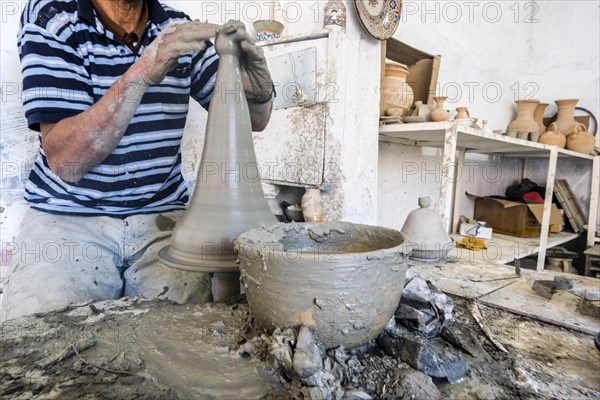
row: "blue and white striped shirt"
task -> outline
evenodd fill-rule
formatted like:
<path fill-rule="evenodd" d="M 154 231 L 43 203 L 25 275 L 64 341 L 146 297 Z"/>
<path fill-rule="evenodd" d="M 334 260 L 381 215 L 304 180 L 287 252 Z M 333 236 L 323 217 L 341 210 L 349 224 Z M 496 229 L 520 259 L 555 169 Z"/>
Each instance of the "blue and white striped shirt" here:
<path fill-rule="evenodd" d="M 188 201 L 188 191 L 181 173 L 181 142 L 191 96 L 207 109 L 211 100 L 219 59 L 211 43 L 202 53 L 182 57 L 178 66 L 168 74 L 161 84 L 149 87 L 119 144 L 105 160 L 93 168 L 76 183 L 65 182 L 53 173 L 41 148 L 26 185 L 25 197 L 36 210 L 77 215 L 93 215 L 124 216 L 141 213 L 153 213 L 185 208 Z M 23 102 L 26 116 L 30 128 L 39 131 L 39 123 L 55 123 L 65 118 L 74 116 L 85 110 L 100 99 L 117 79 L 126 72 L 144 50 L 169 23 L 189 21 L 188 16 L 154 0 L 148 0 L 149 20 L 137 54 L 133 53 L 122 40 L 104 27 L 97 17 L 89 0 L 30 0 L 23 12 L 18 40 L 23 76 Z"/>

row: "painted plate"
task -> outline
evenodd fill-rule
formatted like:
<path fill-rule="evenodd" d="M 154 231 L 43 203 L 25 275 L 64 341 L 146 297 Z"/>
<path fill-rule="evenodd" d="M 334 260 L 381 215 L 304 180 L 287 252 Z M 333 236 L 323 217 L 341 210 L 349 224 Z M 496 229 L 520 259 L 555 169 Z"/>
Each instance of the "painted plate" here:
<path fill-rule="evenodd" d="M 385 40 L 391 37 L 396 30 L 400 20 L 402 4 L 402 0 L 354 0 L 355 7 L 360 20 L 365 29 L 374 37 L 380 40 Z"/>

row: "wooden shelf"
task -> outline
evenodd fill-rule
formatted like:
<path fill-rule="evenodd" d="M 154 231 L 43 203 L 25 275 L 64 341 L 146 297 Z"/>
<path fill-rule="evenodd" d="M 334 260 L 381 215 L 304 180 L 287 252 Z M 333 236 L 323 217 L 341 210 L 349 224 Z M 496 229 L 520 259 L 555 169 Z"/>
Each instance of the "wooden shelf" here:
<path fill-rule="evenodd" d="M 540 237 L 523 238 L 507 235 L 493 233 L 492 239 L 486 240 L 488 249 L 483 251 L 474 251 L 456 248 L 451 251 L 448 255 L 459 258 L 459 262 L 480 262 L 487 263 L 504 264 L 538 253 L 540 246 Z M 557 246 L 578 238 L 580 234 L 565 231 L 557 234 L 549 234 L 548 239 L 547 248 Z M 457 243 L 465 237 L 458 234 L 452 234 L 451 236 Z"/>
<path fill-rule="evenodd" d="M 448 130 L 456 128 L 457 132 L 457 147 L 470 151 L 480 153 L 498 153 L 508 156 L 515 156 L 530 157 L 534 156 L 547 157 L 552 149 L 557 149 L 559 157 L 574 157 L 593 161 L 593 156 L 579 153 L 564 149 L 558 149 L 554 146 L 537 143 L 494 133 L 486 133 L 479 130 L 461 126 L 450 122 L 425 122 L 427 123 L 393 124 L 380 126 L 380 141 L 411 145 L 443 148 L 445 144 L 445 135 Z"/>

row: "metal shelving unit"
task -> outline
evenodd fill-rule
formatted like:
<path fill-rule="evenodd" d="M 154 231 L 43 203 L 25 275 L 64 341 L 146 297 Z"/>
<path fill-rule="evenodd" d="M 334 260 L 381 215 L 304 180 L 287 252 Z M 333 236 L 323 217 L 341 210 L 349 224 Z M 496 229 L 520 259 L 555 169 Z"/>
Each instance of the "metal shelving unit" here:
<path fill-rule="evenodd" d="M 575 238 L 580 235 L 569 233 L 549 234 L 549 225 L 557 162 L 559 158 L 574 158 L 588 160 L 591 164 L 591 172 L 590 205 L 588 219 L 587 243 L 588 247 L 594 244 L 600 185 L 600 156 L 591 156 L 556 147 L 493 133 L 487 133 L 450 122 L 431 122 L 427 123 L 384 125 L 380 126 L 380 141 L 417 146 L 437 147 L 443 149 L 443 170 L 447 179 L 440 179 L 440 190 L 439 212 L 449 233 L 456 233 L 458 225 L 458 209 L 460 189 L 460 182 L 455 179 L 457 171 L 464 166 L 465 153 L 499 154 L 505 156 L 526 158 L 533 157 L 543 157 L 549 160 L 548 173 L 546 181 L 546 193 L 540 238 L 526 239 L 494 234 L 494 241 L 507 249 L 506 256 L 498 257 L 497 263 L 505 263 L 537 253 L 537 270 L 543 270 L 547 248 L 559 245 Z"/>

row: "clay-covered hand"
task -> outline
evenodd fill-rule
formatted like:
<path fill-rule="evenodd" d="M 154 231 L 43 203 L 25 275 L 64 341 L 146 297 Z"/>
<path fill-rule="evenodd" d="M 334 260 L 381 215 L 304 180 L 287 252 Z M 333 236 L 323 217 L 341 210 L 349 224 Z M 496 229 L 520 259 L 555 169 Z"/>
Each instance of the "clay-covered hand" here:
<path fill-rule="evenodd" d="M 175 68 L 180 57 L 196 52 L 203 51 L 207 46 L 206 40 L 215 37 L 220 25 L 197 21 L 185 22 L 187 23 L 172 24 L 168 25 L 150 45 L 134 65 L 143 80 L 149 85 L 155 85 L 161 83 L 165 77 L 167 73 Z"/>
<path fill-rule="evenodd" d="M 241 51 L 240 58 L 240 64 L 244 88 L 246 97 L 250 103 L 265 103 L 270 100 L 273 94 L 273 84 L 270 72 L 262 49 L 256 46 L 256 40 L 248 34 L 243 23 L 235 21 L 230 21 L 222 27 L 225 33 L 235 33 L 236 38 L 239 42 Z"/>

